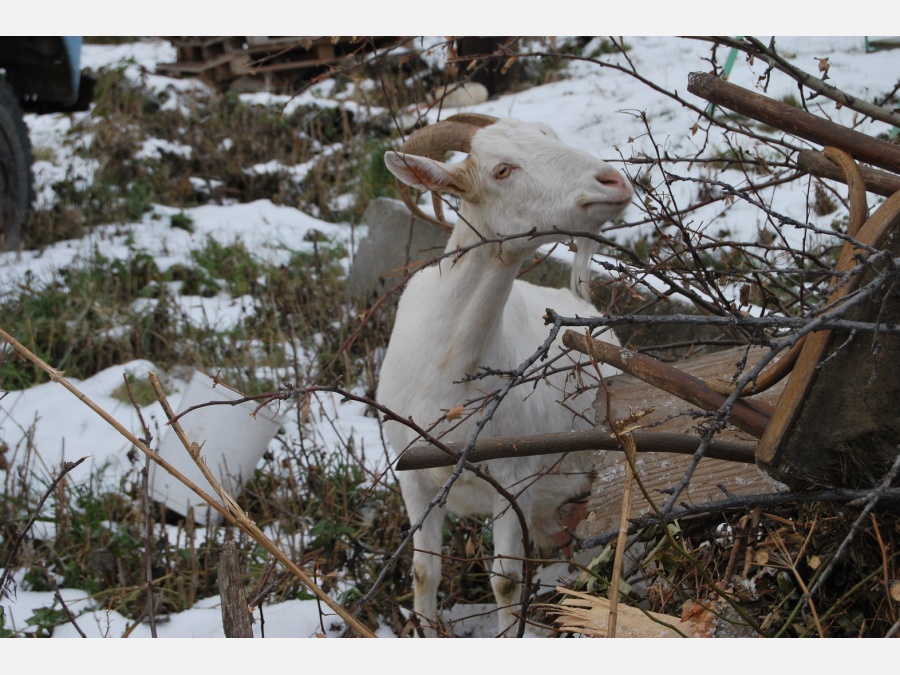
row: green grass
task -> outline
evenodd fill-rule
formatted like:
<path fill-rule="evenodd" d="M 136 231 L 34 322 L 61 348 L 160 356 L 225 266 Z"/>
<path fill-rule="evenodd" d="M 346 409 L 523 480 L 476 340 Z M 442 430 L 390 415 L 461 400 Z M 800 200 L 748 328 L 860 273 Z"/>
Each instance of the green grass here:
<path fill-rule="evenodd" d="M 109 259 L 95 251 L 88 259 L 78 260 L 47 280 L 29 274 L 15 291 L 0 299 L 0 324 L 34 353 L 71 377 L 86 378 L 110 366 L 136 359 L 148 359 L 164 369 L 179 365 L 219 369 L 234 373 L 241 385 L 254 389 L 270 387 L 272 382 L 260 380 L 256 373 L 261 369 L 276 370 L 292 364 L 288 346 L 316 353 L 319 366 L 330 361 L 354 325 L 344 295 L 344 273 L 339 261 L 346 251 L 325 241 L 317 242 L 312 253 L 294 252 L 286 265 L 272 267 L 262 263 L 239 241 L 225 245 L 209 237 L 202 246 L 190 252 L 191 264 L 178 264 L 162 272 L 148 253 L 133 248 L 125 259 Z M 187 320 L 176 301 L 179 295 L 211 297 L 220 294 L 250 297 L 241 320 L 230 329 L 215 331 L 212 327 Z M 0 380 L 6 390 L 21 389 L 46 380 L 46 375 L 34 365 L 9 356 L 0 362 Z M 338 365 L 338 372 L 353 377 L 352 369 L 353 354 Z M 260 344 L 260 349 L 245 350 L 244 345 Z"/>

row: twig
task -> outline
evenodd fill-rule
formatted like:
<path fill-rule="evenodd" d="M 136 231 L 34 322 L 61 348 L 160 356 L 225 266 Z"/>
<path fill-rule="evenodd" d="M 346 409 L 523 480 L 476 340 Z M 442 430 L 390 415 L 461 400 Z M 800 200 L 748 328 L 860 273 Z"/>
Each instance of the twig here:
<path fill-rule="evenodd" d="M 152 567 L 152 547 L 151 537 L 153 524 L 152 517 L 151 501 L 149 497 L 149 468 L 150 462 L 149 458 L 145 458 L 145 464 L 141 471 L 142 483 L 142 488 L 141 492 L 143 504 L 145 525 L 145 578 L 147 586 L 147 605 L 148 621 L 152 638 L 157 638 L 156 615 Z"/>
<path fill-rule="evenodd" d="M 779 54 L 773 47 L 768 47 L 755 37 L 735 38 L 723 36 L 695 37 L 691 39 L 711 41 L 740 50 L 752 56 L 758 56 L 802 85 L 844 106 L 877 120 L 895 126 L 900 126 L 900 115 L 883 106 L 873 104 L 844 92 L 820 79 L 796 67 Z"/>
<path fill-rule="evenodd" d="M 631 326 L 680 325 L 714 326 L 723 328 L 734 327 L 743 327 L 751 330 L 768 329 L 796 329 L 803 328 L 816 320 L 815 330 L 835 330 L 846 331 L 855 330 L 859 332 L 870 333 L 900 334 L 900 324 L 884 324 L 842 319 L 836 316 L 822 316 L 817 319 L 796 317 L 772 316 L 757 317 L 741 315 L 727 316 L 718 316 L 683 314 L 637 315 L 612 315 L 598 317 L 559 317 L 562 327 L 587 327 L 593 329 L 604 327 Z M 554 314 L 551 318 L 558 316 Z"/>
<path fill-rule="evenodd" d="M 890 488 L 900 472 L 900 454 L 899 452 L 892 466 L 875 489 L 867 493 L 865 506 L 860 514 L 854 521 L 848 533 L 827 565 L 815 583 L 804 597 L 812 598 L 822 586 L 832 573 L 836 565 L 847 551 L 856 534 L 879 500 L 883 499 L 888 494 L 894 491 Z"/>
<path fill-rule="evenodd" d="M 609 589 L 609 603 L 607 637 L 612 638 L 616 636 L 616 631 L 621 577 L 625 550 L 627 543 L 627 525 L 631 510 L 632 494 L 632 485 L 634 480 L 636 451 L 635 444 L 624 424 L 614 422 L 613 427 L 616 436 L 622 444 L 624 449 L 625 471 L 620 519 L 619 533 L 615 550 L 614 562 Z"/>
<path fill-rule="evenodd" d="M 526 436 L 479 439 L 468 453 L 469 462 L 481 462 L 492 459 L 597 450 L 622 451 L 622 445 L 617 438 L 600 429 L 592 429 Z M 635 431 L 631 434 L 637 452 L 656 452 L 680 454 L 693 454 L 701 440 L 699 436 L 669 432 Z M 396 471 L 405 471 L 454 465 L 458 459 L 458 453 L 465 447 L 465 443 L 445 443 L 446 448 L 454 454 L 449 455 L 428 445 L 417 445 L 407 449 L 400 456 L 395 467 Z M 713 439 L 704 455 L 709 458 L 751 464 L 755 462 L 756 442 Z"/>
<path fill-rule="evenodd" d="M 145 571 L 145 577 L 147 585 L 147 607 L 148 621 L 152 638 L 157 638 L 156 613 L 152 568 L 152 546 L 151 537 L 153 528 L 151 502 L 149 495 L 149 475 L 150 459 L 145 456 L 145 464 L 141 471 L 141 497 L 143 504 L 145 527 L 144 537 L 145 543 L 144 553 Z M 130 386 L 128 375 L 123 373 L 123 378 L 128 396 L 138 416 L 141 425 L 144 431 L 144 442 L 149 446 L 152 440 L 152 435 L 148 426 L 144 420 L 140 406 L 137 404 Z"/>
<path fill-rule="evenodd" d="M 885 597 L 895 601 L 892 606 L 894 617 L 898 614 L 896 601 L 899 599 L 892 596 L 891 589 L 891 582 L 889 578 L 889 570 L 887 550 L 881 534 L 877 519 L 875 513 L 870 513 L 872 526 L 882 559 L 882 572 L 883 576 L 882 581 L 884 585 Z"/>
<path fill-rule="evenodd" d="M 87 636 L 77 623 L 76 618 L 72 613 L 62 596 L 59 590 L 58 584 L 46 567 L 42 562 L 37 562 L 48 584 L 53 591 L 56 599 L 60 604 L 68 620 L 73 626 L 82 638 L 87 638 Z"/>
<path fill-rule="evenodd" d="M 60 473 L 51 483 L 40 499 L 34 512 L 24 527 L 18 534 L 13 542 L 0 579 L 0 597 L 8 597 L 7 587 L 12 578 L 16 557 L 27 533 L 34 524 L 48 498 L 67 474 L 88 458 L 83 457 L 75 461 L 63 463 Z"/>
<path fill-rule="evenodd" d="M 631 519 L 628 529 L 630 535 L 644 528 L 667 521 L 693 516 L 716 514 L 736 510 L 742 511 L 756 507 L 769 507 L 787 504 L 828 503 L 843 503 L 852 505 L 856 502 L 872 499 L 874 490 L 856 490 L 835 489 L 808 493 L 783 492 L 741 496 L 730 496 L 726 499 L 681 507 L 674 509 L 666 516 L 654 513 Z M 584 548 L 590 548 L 607 545 L 618 536 L 619 528 L 614 529 L 578 540 L 579 545 Z M 878 493 L 878 500 L 900 503 L 900 488 L 890 488 Z"/>

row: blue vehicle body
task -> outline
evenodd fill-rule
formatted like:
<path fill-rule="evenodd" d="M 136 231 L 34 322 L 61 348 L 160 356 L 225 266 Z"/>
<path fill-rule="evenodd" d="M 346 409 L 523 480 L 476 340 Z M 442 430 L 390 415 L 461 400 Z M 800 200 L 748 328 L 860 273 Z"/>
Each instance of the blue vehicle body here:
<path fill-rule="evenodd" d="M 6 79 L 18 98 L 24 111 L 40 113 L 84 110 L 88 108 L 93 88 L 93 80 L 81 74 L 81 56 L 82 40 L 81 36 L 25 36 L 21 37 L 0 37 L 0 69 L 4 70 Z"/>

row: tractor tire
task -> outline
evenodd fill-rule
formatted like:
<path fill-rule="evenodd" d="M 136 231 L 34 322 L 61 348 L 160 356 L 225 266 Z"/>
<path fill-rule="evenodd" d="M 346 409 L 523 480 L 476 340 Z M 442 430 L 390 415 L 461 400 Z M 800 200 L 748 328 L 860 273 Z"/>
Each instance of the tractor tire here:
<path fill-rule="evenodd" d="M 19 250 L 22 246 L 25 223 L 31 210 L 33 199 L 32 153 L 29 135 L 17 97 L 5 79 L 0 75 L 0 250 Z"/>

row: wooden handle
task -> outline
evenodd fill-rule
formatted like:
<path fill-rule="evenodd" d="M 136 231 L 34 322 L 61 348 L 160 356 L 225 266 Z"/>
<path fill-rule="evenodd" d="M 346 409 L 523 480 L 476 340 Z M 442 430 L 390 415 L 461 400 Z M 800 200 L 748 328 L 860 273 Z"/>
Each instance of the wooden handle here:
<path fill-rule="evenodd" d="M 693 72 L 688 77 L 688 91 L 719 106 L 724 107 L 791 134 L 823 146 L 833 146 L 844 150 L 857 159 L 896 173 L 900 173 L 900 146 L 877 139 L 822 118 L 732 84 L 707 73 Z"/>
<path fill-rule="evenodd" d="M 641 380 L 705 410 L 716 410 L 724 404 L 727 397 L 709 388 L 703 380 L 645 355 L 630 350 L 626 350 L 598 340 L 590 339 L 585 335 L 569 330 L 563 336 L 564 345 L 588 355 L 600 362 L 609 364 Z M 729 422 L 758 438 L 762 436 L 773 412 L 771 406 L 760 402 L 754 402 L 738 399 L 732 407 Z"/>

